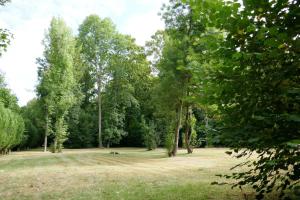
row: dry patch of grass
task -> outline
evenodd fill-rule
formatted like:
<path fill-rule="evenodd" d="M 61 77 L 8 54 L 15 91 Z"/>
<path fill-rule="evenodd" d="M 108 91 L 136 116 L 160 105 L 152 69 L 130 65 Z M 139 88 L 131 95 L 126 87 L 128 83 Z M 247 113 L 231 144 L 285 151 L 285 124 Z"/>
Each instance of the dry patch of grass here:
<path fill-rule="evenodd" d="M 241 161 L 239 161 L 231 158 L 224 153 L 226 149 L 213 148 L 201 149 L 196 149 L 192 155 L 187 155 L 184 150 L 180 150 L 178 157 L 172 158 L 168 158 L 164 150 L 160 149 L 153 151 L 148 151 L 138 148 L 118 148 L 116 149 L 100 149 L 66 150 L 60 154 L 54 154 L 35 151 L 19 152 L 15 152 L 8 156 L 0 157 L 0 199 L 242 199 L 242 193 L 238 190 L 232 190 L 227 186 L 213 186 L 209 184 L 214 181 L 219 179 L 214 174 L 227 173 L 229 168 Z M 117 155 L 109 154 L 112 150 L 121 153 Z"/>

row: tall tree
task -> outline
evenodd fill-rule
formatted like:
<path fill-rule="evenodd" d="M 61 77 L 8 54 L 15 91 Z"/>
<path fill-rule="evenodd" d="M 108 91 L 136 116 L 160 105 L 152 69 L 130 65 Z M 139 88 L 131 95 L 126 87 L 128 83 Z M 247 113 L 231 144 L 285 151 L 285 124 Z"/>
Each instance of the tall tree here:
<path fill-rule="evenodd" d="M 168 102 L 166 107 L 170 110 L 165 112 L 173 113 L 173 117 L 175 125 L 175 133 L 173 139 L 173 147 L 170 155 L 175 156 L 177 152 L 180 134 L 180 130 L 184 129 L 184 136 L 185 145 L 189 153 L 192 153 L 192 149 L 190 144 L 192 131 L 191 124 L 193 116 L 192 109 L 197 103 L 194 97 L 198 95 L 197 89 L 199 80 L 194 71 L 195 63 L 197 63 L 195 57 L 197 57 L 199 53 L 202 53 L 201 48 L 197 47 L 199 35 L 205 32 L 205 28 L 201 22 L 194 17 L 193 8 L 186 4 L 175 0 L 171 0 L 169 4 L 163 7 L 163 12 L 162 16 L 166 25 L 164 40 L 164 44 L 159 62 L 155 61 L 158 67 L 160 82 L 159 80 L 161 100 L 164 102 Z M 158 35 L 153 38 L 161 40 Z M 155 43 L 159 45 L 163 43 L 158 41 Z M 156 50 L 156 55 L 161 54 Z"/>
<path fill-rule="evenodd" d="M 72 35 L 70 28 L 68 28 L 63 20 L 58 18 L 53 18 L 51 22 L 49 30 L 44 41 L 45 48 L 44 55 L 44 61 L 40 73 L 40 82 L 37 89 L 39 96 L 43 101 L 45 106 L 46 129 L 45 139 L 49 133 L 50 123 L 52 124 L 54 136 L 53 152 L 60 152 L 63 146 L 63 142 L 66 140 L 67 130 L 67 126 L 65 122 L 65 118 L 69 110 L 76 100 L 74 93 L 76 83 L 74 75 L 74 67 L 75 41 Z M 45 141 L 45 149 L 47 145 Z"/>
<path fill-rule="evenodd" d="M 143 96 L 142 91 L 146 89 L 145 86 L 148 82 L 150 77 L 150 68 L 145 56 L 142 48 L 135 44 L 135 41 L 129 36 L 120 34 L 116 34 L 115 39 L 114 52 L 111 58 L 111 64 L 108 70 L 109 80 L 106 88 L 105 89 L 105 103 L 104 101 L 106 119 L 104 119 L 105 123 L 104 128 L 104 136 L 114 136 L 111 138 L 115 138 L 114 143 L 118 143 L 123 135 L 127 132 L 132 132 L 136 130 L 127 130 L 125 121 L 130 119 L 129 116 L 130 111 L 134 109 L 137 111 L 132 117 L 141 118 L 140 113 L 143 108 L 143 103 L 145 96 Z M 112 132 L 113 129 L 115 133 Z"/>
<path fill-rule="evenodd" d="M 88 16 L 80 26 L 79 31 L 79 35 L 78 39 L 82 47 L 82 54 L 84 63 L 90 67 L 92 76 L 95 81 L 97 85 L 98 109 L 98 147 L 103 147 L 102 136 L 102 91 L 107 81 L 107 69 L 110 64 L 111 55 L 113 51 L 114 36 L 116 32 L 114 25 L 109 18 L 101 19 L 96 15 Z"/>

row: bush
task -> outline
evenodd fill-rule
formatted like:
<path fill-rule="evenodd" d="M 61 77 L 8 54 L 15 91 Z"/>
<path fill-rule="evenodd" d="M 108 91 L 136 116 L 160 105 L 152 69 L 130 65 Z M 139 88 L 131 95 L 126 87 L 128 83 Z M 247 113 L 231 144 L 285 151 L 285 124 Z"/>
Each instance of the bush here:
<path fill-rule="evenodd" d="M 0 153 L 3 154 L 7 154 L 10 150 L 11 149 L 22 141 L 24 129 L 24 122 L 21 116 L 7 108 L 4 107 L 2 103 L 0 103 Z"/>

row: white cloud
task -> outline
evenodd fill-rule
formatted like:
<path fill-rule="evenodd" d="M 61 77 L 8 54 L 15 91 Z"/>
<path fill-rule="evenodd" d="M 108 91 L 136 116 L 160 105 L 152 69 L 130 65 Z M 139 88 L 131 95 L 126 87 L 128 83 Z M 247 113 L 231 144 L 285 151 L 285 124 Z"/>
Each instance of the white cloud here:
<path fill-rule="evenodd" d="M 156 30 L 163 28 L 163 23 L 157 15 L 163 2 L 167 2 L 167 0 L 90 0 L 83 1 L 79 0 L 13 0 L 12 3 L 0 8 L 0 27 L 7 28 L 13 33 L 15 38 L 12 42 L 7 51 L 0 59 L 0 70 L 5 72 L 7 81 L 9 86 L 18 97 L 20 105 L 24 105 L 35 96 L 34 91 L 37 79 L 37 66 L 35 63 L 36 58 L 41 56 L 43 51 L 43 47 L 41 43 L 45 31 L 49 25 L 52 16 L 58 16 L 64 18 L 67 24 L 76 32 L 79 25 L 85 17 L 91 14 L 98 14 L 101 18 L 110 17 L 114 22 L 119 30 L 124 33 L 129 34 L 136 38 L 138 44 L 144 44 Z"/>

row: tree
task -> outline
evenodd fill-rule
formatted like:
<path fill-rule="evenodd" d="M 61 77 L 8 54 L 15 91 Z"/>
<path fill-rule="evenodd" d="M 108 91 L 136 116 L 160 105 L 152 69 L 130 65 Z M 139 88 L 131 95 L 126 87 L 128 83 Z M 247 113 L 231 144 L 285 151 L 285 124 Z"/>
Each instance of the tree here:
<path fill-rule="evenodd" d="M 236 173 L 227 177 L 239 180 L 234 186 L 243 186 L 250 183 L 257 192 L 256 199 L 262 199 L 264 195 L 276 189 L 281 192 L 280 198 L 284 198 L 286 189 L 293 189 L 299 182 L 300 167 L 298 146 L 300 137 L 299 128 L 299 72 L 299 28 L 296 24 L 299 20 L 299 1 L 243 1 L 243 8 L 239 2 L 230 1 L 226 2 L 218 1 L 192 1 L 188 3 L 197 10 L 198 18 L 204 21 L 207 26 L 212 26 L 224 32 L 225 39 L 220 43 L 220 47 L 216 52 L 210 51 L 214 58 L 210 62 L 207 70 L 209 77 L 205 83 L 207 102 L 217 105 L 220 115 L 219 129 L 222 134 L 222 140 L 228 145 L 234 148 L 238 158 L 257 152 L 259 160 L 242 164 L 238 166 L 248 165 L 252 168 L 246 172 Z"/>
<path fill-rule="evenodd" d="M 48 87 L 47 82 L 46 74 L 49 69 L 49 63 L 48 63 L 46 58 L 37 58 L 37 64 L 39 64 L 40 65 L 38 69 L 38 79 L 39 83 L 37 86 L 36 90 L 38 98 L 38 99 L 41 103 L 42 110 L 44 114 L 45 119 L 44 130 L 44 152 L 48 151 L 47 150 L 48 142 L 48 136 L 50 135 L 51 131 L 51 119 L 49 116 L 52 110 L 51 104 L 50 91 Z"/>
<path fill-rule="evenodd" d="M 39 147 L 42 145 L 44 133 L 45 122 L 43 106 L 40 100 L 38 99 L 32 99 L 25 106 L 21 108 L 21 113 L 24 120 L 25 126 L 24 137 L 21 144 L 20 145 L 21 148 L 30 148 Z"/>
<path fill-rule="evenodd" d="M 194 17 L 193 8 L 186 4 L 175 0 L 170 2 L 169 5 L 163 7 L 163 11 L 162 16 L 166 25 L 166 29 L 163 36 L 159 37 L 158 33 L 153 37 L 154 41 L 149 45 L 158 47 L 156 48 L 150 48 L 154 54 L 154 63 L 157 63 L 159 74 L 159 93 L 162 104 L 169 104 L 163 106 L 168 109 L 164 111 L 171 114 L 172 121 L 175 123 L 175 131 L 172 152 L 169 152 L 169 155 L 175 156 L 177 152 L 180 135 L 180 130 L 183 130 L 184 134 L 185 147 L 187 148 L 188 153 L 192 153 L 191 140 L 192 131 L 191 124 L 193 116 L 192 110 L 198 103 L 195 97 L 199 96 L 197 89 L 199 89 L 199 78 L 196 74 L 194 69 L 197 62 L 198 53 L 202 53 L 202 49 L 197 46 L 199 37 L 200 34 L 205 33 L 206 30 L 202 23 Z M 156 59 L 157 55 L 161 57 L 159 63 Z M 164 44 L 161 51 L 161 44 Z"/>
<path fill-rule="evenodd" d="M 3 76 L 0 72 L 0 100 L 2 104 L 5 108 L 7 108 L 15 112 L 19 112 L 20 110 L 20 109 L 17 102 L 18 101 L 16 96 L 12 94 L 11 90 L 9 89 L 5 83 L 4 78 L 4 74 Z"/>
<path fill-rule="evenodd" d="M 23 138 L 24 124 L 22 117 L 18 114 L 9 109 L 4 107 L 2 103 L 0 101 L 0 154 L 7 154 L 10 150 L 21 142 Z"/>
<path fill-rule="evenodd" d="M 158 134 L 156 134 L 155 125 L 152 120 L 148 125 L 144 118 L 142 118 L 141 123 L 141 128 L 143 132 L 143 138 L 145 147 L 146 145 L 147 150 L 151 150 L 156 149 L 160 141 L 159 141 L 160 139 Z"/>
<path fill-rule="evenodd" d="M 125 134 L 135 132 L 136 130 L 126 128 L 126 120 L 130 120 L 132 118 L 140 118 L 143 107 L 144 106 L 142 98 L 145 98 L 142 93 L 145 89 L 148 80 L 150 76 L 150 69 L 142 48 L 135 44 L 135 41 L 129 36 L 120 34 L 116 34 L 115 37 L 114 53 L 111 58 L 111 65 L 107 68 L 108 72 L 109 80 L 105 89 L 104 102 L 104 116 L 107 116 L 104 120 L 104 137 L 106 137 L 106 143 L 110 140 L 114 141 L 114 143 L 118 143 Z M 135 112 L 130 112 L 135 109 Z"/>
<path fill-rule="evenodd" d="M 45 144 L 46 149 L 46 139 L 50 129 L 50 123 L 51 125 L 55 136 L 53 146 L 53 152 L 59 152 L 62 150 L 63 144 L 67 136 L 67 125 L 65 122 L 65 118 L 69 110 L 76 101 L 74 94 L 76 83 L 74 75 L 74 65 L 75 45 L 75 41 L 72 35 L 70 28 L 68 28 L 62 19 L 57 18 L 53 18 L 44 42 L 45 47 L 43 63 L 40 73 L 40 82 L 37 91 L 45 106 L 45 119 L 46 123 Z"/>
<path fill-rule="evenodd" d="M 77 36 L 76 41 L 75 69 L 76 82 L 78 83 L 78 87 L 76 87 L 76 93 L 77 101 L 71 109 L 67 117 L 68 128 L 70 133 L 68 139 L 65 144 L 67 146 L 73 148 L 93 147 L 97 146 L 97 134 L 98 124 L 96 120 L 98 115 L 97 114 L 97 101 L 96 96 L 95 83 L 93 78 L 92 71 L 90 66 L 84 63 L 82 52 L 82 48 L 79 40 Z"/>
<path fill-rule="evenodd" d="M 91 71 L 93 78 L 97 84 L 98 110 L 98 147 L 103 147 L 102 140 L 102 91 L 107 80 L 107 74 L 106 70 L 110 63 L 111 54 L 113 53 L 112 48 L 113 48 L 114 36 L 116 32 L 115 27 L 109 18 L 101 19 L 95 15 L 90 15 L 92 16 L 88 16 L 80 26 L 79 31 L 79 35 L 78 39 L 82 48 L 82 54 L 84 63 L 88 65 Z"/>
<path fill-rule="evenodd" d="M 21 142 L 23 138 L 24 126 L 24 122 L 20 114 L 19 115 L 19 110 L 20 110 L 17 103 L 17 99 L 6 86 L 4 82 L 4 77 L 1 73 L 0 76 L 0 155 L 9 153 L 10 150 Z"/>

